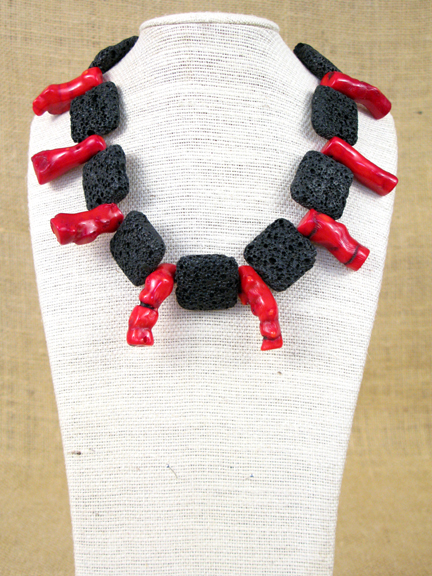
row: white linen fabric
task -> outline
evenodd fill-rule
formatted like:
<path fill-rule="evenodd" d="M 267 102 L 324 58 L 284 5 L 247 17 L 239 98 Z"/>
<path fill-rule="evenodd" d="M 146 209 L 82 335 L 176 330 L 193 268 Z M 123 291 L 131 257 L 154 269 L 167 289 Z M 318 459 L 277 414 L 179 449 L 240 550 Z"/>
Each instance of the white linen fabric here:
<path fill-rule="evenodd" d="M 85 246 L 59 246 L 48 223 L 56 213 L 85 211 L 81 167 L 46 185 L 39 186 L 29 160 L 28 188 L 31 231 L 39 294 L 61 426 L 70 495 L 77 576 L 255 576 L 327 576 L 331 575 L 339 490 L 349 435 L 379 294 L 393 204 L 394 193 L 382 198 L 354 181 L 342 219 L 353 237 L 372 251 L 359 272 L 350 271 L 320 247 L 315 266 L 289 289 L 276 295 L 285 345 L 279 350 L 260 352 L 259 320 L 240 302 L 230 310 L 194 313 L 180 308 L 173 294 L 160 308 L 152 348 L 130 348 L 126 343 L 127 322 L 141 289 L 130 284 L 110 255 L 108 234 Z M 117 84 L 121 97 L 121 126 L 106 137 L 107 144 L 121 144 L 126 154 L 131 191 L 120 207 L 124 213 L 140 209 L 164 239 L 167 248 L 164 261 L 174 263 L 183 255 L 217 253 L 235 257 L 241 266 L 245 246 L 277 218 L 284 217 L 297 224 L 307 211 L 291 199 L 289 188 L 300 161 L 308 150 L 320 150 L 325 142 L 311 127 L 311 99 L 318 82 L 283 42 L 274 23 L 248 15 L 199 13 L 162 17 L 142 24 L 136 45 L 123 60 L 104 76 Z M 398 146 L 392 116 L 377 121 L 360 109 L 358 150 L 381 167 L 395 174 Z M 69 113 L 36 117 L 31 126 L 30 157 L 38 151 L 72 145 Z"/>

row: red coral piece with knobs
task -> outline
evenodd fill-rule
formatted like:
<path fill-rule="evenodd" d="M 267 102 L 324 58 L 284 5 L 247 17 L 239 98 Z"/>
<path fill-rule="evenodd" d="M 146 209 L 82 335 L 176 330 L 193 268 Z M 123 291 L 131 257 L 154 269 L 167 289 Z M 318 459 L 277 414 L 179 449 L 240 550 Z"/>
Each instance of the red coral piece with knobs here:
<path fill-rule="evenodd" d="M 322 153 L 345 165 L 351 170 L 358 181 L 380 195 L 385 196 L 394 189 L 398 182 L 398 178 L 382 169 L 367 159 L 345 141 L 337 137 L 332 137 L 322 149 Z"/>
<path fill-rule="evenodd" d="M 391 111 L 391 103 L 381 91 L 374 86 L 359 80 L 353 78 L 340 72 L 330 71 L 321 79 L 321 85 L 332 88 L 352 99 L 356 102 L 363 105 L 368 109 L 375 119 L 380 119 L 386 116 Z"/>
<path fill-rule="evenodd" d="M 119 209 L 116 204 L 103 204 L 91 210 L 74 214 L 59 213 L 50 222 L 52 230 L 56 236 L 60 244 L 65 245 L 73 242 L 79 245 L 90 243 L 103 233 L 110 233 L 115 232 L 125 217 Z"/>
<path fill-rule="evenodd" d="M 160 264 L 156 270 L 147 276 L 144 287 L 139 296 L 141 304 L 134 308 L 129 319 L 129 329 L 127 335 L 127 343 L 132 346 L 149 346 L 153 345 L 154 341 L 153 335 L 151 330 L 158 320 L 158 309 L 163 302 L 171 293 L 173 289 L 175 276 L 176 266 L 173 264 Z"/>
<path fill-rule="evenodd" d="M 240 266 L 239 271 L 241 290 L 239 296 L 243 305 L 250 304 L 252 313 L 260 319 L 260 330 L 264 339 L 260 350 L 267 350 L 281 348 L 283 344 L 280 327 L 278 319 L 278 309 L 277 304 L 269 288 L 262 279 L 251 266 Z"/>
<path fill-rule="evenodd" d="M 39 116 L 47 111 L 52 114 L 61 114 L 69 110 L 71 102 L 73 99 L 84 94 L 89 90 L 97 86 L 103 82 L 103 74 L 99 67 L 94 67 L 84 71 L 80 76 L 68 82 L 60 84 L 53 84 L 44 89 L 38 97 L 33 102 L 33 110 L 35 114 Z"/>
<path fill-rule="evenodd" d="M 361 245 L 351 237 L 345 225 L 339 222 L 334 221 L 330 216 L 320 213 L 313 209 L 311 209 L 300 222 L 297 228 L 300 233 L 329 250 L 337 259 L 348 267 L 354 270 L 358 270 L 363 264 L 370 253 L 369 249 Z"/>
<path fill-rule="evenodd" d="M 39 184 L 44 184 L 51 181 L 72 169 L 86 162 L 98 152 L 106 149 L 106 144 L 104 139 L 98 135 L 92 135 L 76 145 L 69 147 L 43 151 L 36 154 L 31 158 Z"/>

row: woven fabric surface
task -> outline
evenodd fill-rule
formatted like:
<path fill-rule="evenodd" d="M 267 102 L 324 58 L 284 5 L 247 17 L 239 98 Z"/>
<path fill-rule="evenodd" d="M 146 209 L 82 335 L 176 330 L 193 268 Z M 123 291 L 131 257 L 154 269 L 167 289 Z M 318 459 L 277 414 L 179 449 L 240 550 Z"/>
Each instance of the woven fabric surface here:
<path fill-rule="evenodd" d="M 7 25 L 2 32 L 13 65 L 7 68 L 12 82 L 2 87 L 6 138 L 2 139 L 4 189 L 8 191 L 3 222 L 13 222 L 4 228 L 2 318 L 4 322 L 3 361 L 2 447 L 4 451 L 2 478 L 2 574 L 73 574 L 71 540 L 58 425 L 29 252 L 24 175 L 30 115 L 19 117 L 18 100 L 24 108 L 41 87 L 53 81 L 53 67 L 71 78 L 101 47 L 135 33 L 139 22 L 162 13 L 207 9 L 254 13 L 278 22 L 284 40 L 292 48 L 297 41 L 307 41 L 329 56 L 339 67 L 380 86 L 393 100 L 401 152 L 399 174 L 414 199 L 408 211 L 398 190 L 383 293 L 355 423 L 347 469 L 341 508 L 336 573 L 429 574 L 431 557 L 427 539 L 430 467 L 430 405 L 426 386 L 430 378 L 430 292 L 428 276 L 423 271 L 422 247 L 428 246 L 428 229 L 420 239 L 417 232 L 428 213 L 426 173 L 420 161 L 427 149 L 428 125 L 425 119 L 431 108 L 424 95 L 427 81 L 408 84 L 420 68 L 408 69 L 406 63 L 409 34 L 416 31 L 424 71 L 430 66 L 423 4 L 409 3 L 409 9 L 401 4 L 390 9 L 392 25 L 379 15 L 384 13 L 384 2 L 354 15 L 338 4 L 339 12 L 326 12 L 315 3 L 308 3 L 299 14 L 290 3 L 241 3 L 166 3 L 161 7 L 124 5 L 124 19 L 118 23 L 119 5 L 103 4 L 108 12 L 102 15 L 83 5 L 81 12 L 67 2 L 55 15 L 54 4 L 47 3 L 45 15 L 39 16 L 37 4 L 14 4 L 2 7 Z M 113 298 L 87 274 L 84 279 L 111 311 L 135 305 L 136 289 L 125 288 L 126 305 L 120 298 L 126 284 L 123 277 Z M 71 277 L 70 286 L 58 287 L 63 293 L 52 313 L 69 320 L 67 291 L 76 285 Z M 219 452 L 201 460 L 207 479 L 215 489 L 221 470 L 210 470 L 208 464 L 218 460 Z M 107 326 L 91 326 L 91 317 L 84 320 L 85 333 L 114 338 Z M 362 25 L 362 42 L 348 41 L 350 19 Z M 185 407 L 179 396 L 166 397 L 167 405 L 180 400 L 176 421 L 157 424 L 177 427 Z M 105 261 L 107 243 L 94 253 L 94 267 L 110 268 Z M 131 522 L 132 507 L 139 495 L 129 492 L 122 519 Z M 165 322 L 166 339 L 180 340 L 179 330 L 184 329 L 183 316 L 173 335 Z M 70 275 L 88 265 L 76 251 Z M 178 247 L 178 237 L 170 247 L 173 259 L 194 245 Z M 91 498 L 86 507 L 86 525 L 96 525 L 101 521 L 91 515 Z M 73 197 L 55 200 L 62 210 L 73 209 Z M 170 219 L 159 205 L 153 216 L 168 226 Z M 61 120 L 50 136 L 51 142 L 66 132 Z M 240 309 L 252 337 L 257 324 Z M 78 454 L 69 454 L 68 470 L 85 465 L 76 463 Z M 96 368 L 99 374 L 113 362 L 101 357 Z M 247 446 L 258 446 L 252 429 L 247 429 Z M 219 321 L 220 337 L 231 335 L 225 321 Z M 189 334 L 206 338 L 198 323 Z M 238 250 L 243 240 L 223 238 Z M 90 393 L 110 394 L 100 383 Z M 258 393 L 258 379 L 253 375 L 249 378 L 251 387 Z M 79 438 L 66 437 L 65 446 L 75 446 Z M 258 475 L 246 470 L 245 481 L 255 481 Z M 113 427 L 120 412 L 119 405 L 108 424 Z M 401 55 L 401 65 L 394 69 L 394 53 Z M 295 329 L 295 319 L 286 315 L 283 320 Z M 269 211 L 281 209 L 276 196 Z M 306 365 L 306 357 L 299 356 L 296 367 Z M 84 546 L 86 534 L 78 534 L 78 544 Z M 113 443 L 112 468 L 118 465 Z M 73 357 L 73 341 L 69 356 L 65 354 L 66 365 Z M 226 545 L 225 534 L 218 534 L 218 542 Z M 114 82 L 126 82 L 129 76 L 114 78 Z M 174 237 L 178 226 L 164 232 Z M 250 225 L 264 225 L 264 216 Z M 174 473 L 164 468 L 163 472 L 176 480 Z M 250 550 L 250 565 L 258 551 Z M 198 402 L 199 386 L 191 398 Z M 273 474 L 282 473 L 277 461 Z M 42 289 L 56 291 L 55 283 Z M 238 405 L 228 396 L 228 407 Z M 403 108 L 398 119 L 396 102 Z M 305 351 L 316 342 L 305 342 Z M 173 462 L 168 462 L 176 473 L 181 478 Z M 414 146 L 412 134 L 420 135 Z M 194 238 L 190 233 L 185 236 L 193 244 Z M 104 439 L 105 454 L 110 439 Z M 334 283 L 341 280 L 332 273 Z M 70 185 L 76 191 L 73 176 Z M 48 209 L 41 201 L 40 210 Z"/>

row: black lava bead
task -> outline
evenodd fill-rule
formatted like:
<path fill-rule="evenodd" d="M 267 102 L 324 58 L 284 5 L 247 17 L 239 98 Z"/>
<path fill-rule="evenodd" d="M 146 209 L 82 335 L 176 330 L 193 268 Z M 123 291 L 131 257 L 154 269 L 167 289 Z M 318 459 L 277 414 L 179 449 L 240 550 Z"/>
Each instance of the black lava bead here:
<path fill-rule="evenodd" d="M 321 80 L 325 74 L 331 71 L 340 71 L 334 64 L 309 45 L 302 43 L 298 43 L 294 49 L 294 53 L 309 71 Z"/>
<path fill-rule="evenodd" d="M 88 68 L 99 67 L 103 73 L 105 73 L 120 61 L 133 47 L 138 39 L 138 36 L 133 36 L 126 39 L 113 46 L 109 46 L 100 51 Z"/>
<path fill-rule="evenodd" d="M 177 300 L 180 306 L 189 310 L 218 310 L 231 308 L 236 305 L 239 289 L 239 275 L 237 262 L 234 258 L 221 255 L 194 255 L 181 257 L 176 266 L 176 274 L 175 278 L 177 283 L 176 294 Z"/>
<path fill-rule="evenodd" d="M 105 150 L 98 153 L 85 164 L 83 170 L 83 187 L 88 211 L 104 203 L 118 203 L 126 197 L 129 191 L 129 182 L 126 170 L 126 157 L 121 145 L 112 145 Z"/>
<path fill-rule="evenodd" d="M 271 224 L 248 245 L 244 252 L 244 258 L 255 270 L 269 287 L 277 291 L 282 291 L 288 288 L 310 269 L 314 266 L 316 255 L 316 249 L 310 241 L 302 235 L 290 221 L 280 218 Z"/>
<path fill-rule="evenodd" d="M 294 200 L 308 209 L 312 208 L 335 219 L 339 219 L 342 215 L 353 179 L 353 174 L 350 169 L 329 157 L 317 151 L 309 151 L 304 156 L 298 168 L 291 186 L 291 195 Z"/>
<path fill-rule="evenodd" d="M 118 127 L 120 119 L 120 114 L 119 97 L 117 89 L 113 82 L 105 82 L 91 89 L 83 95 L 72 100 L 70 109 L 71 129 L 71 133 L 72 139 L 76 142 L 80 142 L 90 136 L 95 134 L 104 136 Z"/>
<path fill-rule="evenodd" d="M 356 103 L 348 97 L 332 88 L 320 85 L 315 90 L 312 101 L 312 115 L 311 119 L 314 130 L 321 136 L 327 139 L 336 136 L 344 140 L 353 146 L 357 142 L 358 134 L 358 111 Z"/>
<path fill-rule="evenodd" d="M 161 262 L 165 252 L 165 246 L 162 238 L 150 223 L 145 215 L 137 211 L 132 211 L 126 217 L 112 238 L 110 244 L 110 249 L 113 257 L 119 266 L 131 282 L 137 286 L 144 284 L 145 280 L 149 274 L 153 272 Z"/>

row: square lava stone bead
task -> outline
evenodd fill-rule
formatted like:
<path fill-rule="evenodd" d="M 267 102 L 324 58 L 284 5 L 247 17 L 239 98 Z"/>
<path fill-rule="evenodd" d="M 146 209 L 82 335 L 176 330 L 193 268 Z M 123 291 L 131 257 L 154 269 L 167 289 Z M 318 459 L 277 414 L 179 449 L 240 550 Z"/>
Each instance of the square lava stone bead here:
<path fill-rule="evenodd" d="M 329 157 L 317 151 L 309 151 L 304 156 L 298 168 L 291 186 L 291 193 L 294 200 L 308 209 L 312 208 L 331 217 L 336 220 L 342 216 L 353 179 L 353 174 L 350 169 Z"/>
<path fill-rule="evenodd" d="M 280 218 L 271 224 L 248 245 L 244 252 L 244 258 L 261 277 L 268 286 L 276 291 L 282 291 L 288 288 L 310 269 L 314 266 L 316 255 L 316 249 L 310 241 L 300 233 L 290 221 Z"/>
<path fill-rule="evenodd" d="M 120 119 L 119 97 L 117 89 L 113 82 L 105 82 L 93 88 L 84 94 L 73 99 L 70 106 L 71 133 L 72 139 L 76 142 L 80 142 L 90 136 L 95 134 L 104 136 L 118 127 Z"/>
<path fill-rule="evenodd" d="M 121 145 L 113 145 L 99 152 L 94 156 L 84 165 L 83 172 L 83 186 L 87 209 L 91 210 L 102 204 L 113 203 L 117 204 L 126 197 L 129 191 L 129 182 L 126 170 L 126 157 Z"/>
<path fill-rule="evenodd" d="M 314 130 L 321 136 L 328 139 L 336 136 L 344 140 L 353 146 L 357 142 L 358 134 L 358 111 L 356 103 L 351 99 L 343 94 L 329 87 L 320 85 L 315 90 L 312 101 L 312 115 L 311 119 Z"/>
<path fill-rule="evenodd" d="M 154 271 L 161 262 L 165 252 L 165 246 L 162 238 L 154 228 L 143 213 L 136 211 L 131 211 L 126 217 L 112 238 L 110 244 L 110 249 L 113 257 L 119 266 L 131 282 L 136 286 L 143 285 L 148 275 Z"/>
<path fill-rule="evenodd" d="M 177 263 L 175 279 L 177 283 L 176 294 L 178 304 L 182 307 L 189 310 L 219 310 L 231 308 L 236 305 L 239 289 L 239 275 L 237 262 L 234 258 L 221 255 L 194 255 L 181 257 Z"/>

